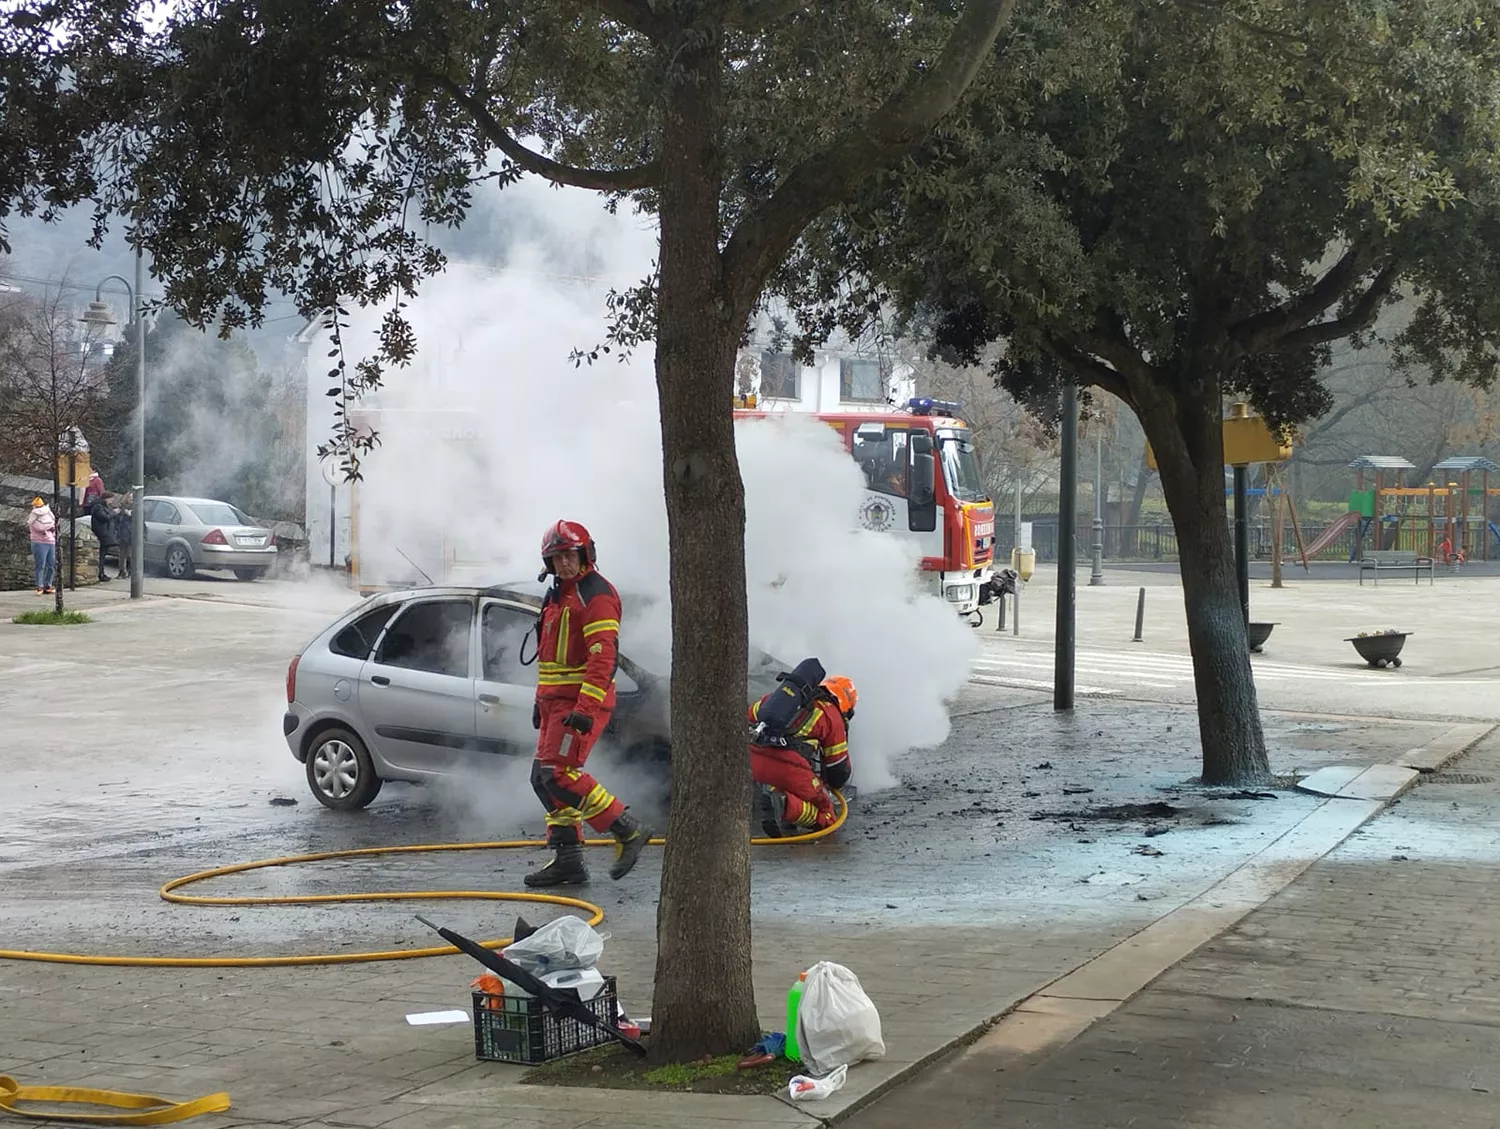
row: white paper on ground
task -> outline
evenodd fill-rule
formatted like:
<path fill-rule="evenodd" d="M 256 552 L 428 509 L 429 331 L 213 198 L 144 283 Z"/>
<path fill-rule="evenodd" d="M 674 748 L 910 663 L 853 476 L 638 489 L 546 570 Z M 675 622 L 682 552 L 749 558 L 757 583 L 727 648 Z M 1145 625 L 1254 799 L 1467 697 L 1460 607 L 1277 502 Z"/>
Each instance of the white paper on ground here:
<path fill-rule="evenodd" d="M 453 1023 L 467 1023 L 471 1017 L 465 1010 L 449 1010 L 436 1012 L 420 1013 L 414 1013 L 406 1015 L 406 1021 L 411 1025 L 431 1025 Z"/>

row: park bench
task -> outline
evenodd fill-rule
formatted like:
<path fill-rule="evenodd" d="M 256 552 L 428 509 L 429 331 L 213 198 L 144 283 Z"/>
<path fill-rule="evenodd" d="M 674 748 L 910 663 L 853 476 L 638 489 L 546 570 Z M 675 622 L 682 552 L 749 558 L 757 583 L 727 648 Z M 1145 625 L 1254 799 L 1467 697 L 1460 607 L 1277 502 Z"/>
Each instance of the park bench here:
<path fill-rule="evenodd" d="M 1429 584 L 1433 583 L 1435 574 L 1433 558 L 1410 551 L 1390 550 L 1368 550 L 1359 561 L 1359 581 L 1362 586 L 1365 570 L 1374 573 L 1373 582 L 1378 585 L 1378 575 L 1380 571 L 1412 569 L 1414 576 L 1414 583 L 1419 583 L 1421 571 L 1426 570 L 1429 575 Z"/>

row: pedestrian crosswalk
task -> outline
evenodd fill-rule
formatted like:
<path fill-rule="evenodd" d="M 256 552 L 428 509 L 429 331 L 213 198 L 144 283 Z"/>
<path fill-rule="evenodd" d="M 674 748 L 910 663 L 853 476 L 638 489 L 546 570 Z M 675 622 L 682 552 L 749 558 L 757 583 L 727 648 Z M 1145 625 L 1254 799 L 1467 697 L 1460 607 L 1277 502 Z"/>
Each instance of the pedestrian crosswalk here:
<path fill-rule="evenodd" d="M 1075 689 L 1080 695 L 1117 696 L 1134 690 L 1161 691 L 1192 688 L 1194 676 L 1192 661 L 1188 655 L 1134 650 L 1108 651 L 1079 648 L 1075 653 Z M 1004 650 L 990 648 L 973 662 L 970 678 L 971 683 L 1052 691 L 1053 651 L 1029 648 Z M 1370 680 L 1370 673 L 1362 669 L 1343 670 L 1270 662 L 1255 656 L 1252 660 L 1256 683 L 1309 682 L 1363 683 Z"/>

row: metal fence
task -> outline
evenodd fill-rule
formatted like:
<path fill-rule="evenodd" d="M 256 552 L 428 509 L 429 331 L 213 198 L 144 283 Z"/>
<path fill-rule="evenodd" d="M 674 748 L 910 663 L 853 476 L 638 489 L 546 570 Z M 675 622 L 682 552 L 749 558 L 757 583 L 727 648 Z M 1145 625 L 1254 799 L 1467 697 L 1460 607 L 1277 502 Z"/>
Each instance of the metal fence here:
<path fill-rule="evenodd" d="M 1140 562 L 1151 561 L 1176 561 L 1180 555 L 1175 527 L 1169 522 L 1132 525 L 1105 525 L 1101 541 L 1104 560 Z M 1057 555 L 1058 527 L 1056 521 L 1027 517 L 1032 523 L 1032 546 L 1039 561 L 1055 560 Z M 1248 546 L 1252 559 L 1271 560 L 1276 532 L 1270 523 L 1251 522 L 1248 531 Z M 1351 526 L 1309 558 L 1316 560 L 1348 560 L 1354 550 L 1357 527 Z M 1425 525 L 1421 530 L 1403 528 L 1398 531 L 1399 542 L 1391 541 L 1389 534 L 1382 542 L 1382 548 L 1414 549 L 1427 552 Z M 1080 522 L 1076 532 L 1076 554 L 1080 564 L 1087 563 L 1092 550 L 1094 532 L 1091 522 Z M 997 526 L 996 560 L 1008 560 L 1014 544 L 1013 527 L 1009 522 Z M 1285 526 L 1282 547 L 1283 559 L 1289 562 L 1299 558 L 1294 530 L 1289 521 Z M 1329 523 L 1316 522 L 1302 524 L 1303 545 L 1311 545 L 1323 534 Z M 1372 547 L 1367 535 L 1364 547 Z"/>

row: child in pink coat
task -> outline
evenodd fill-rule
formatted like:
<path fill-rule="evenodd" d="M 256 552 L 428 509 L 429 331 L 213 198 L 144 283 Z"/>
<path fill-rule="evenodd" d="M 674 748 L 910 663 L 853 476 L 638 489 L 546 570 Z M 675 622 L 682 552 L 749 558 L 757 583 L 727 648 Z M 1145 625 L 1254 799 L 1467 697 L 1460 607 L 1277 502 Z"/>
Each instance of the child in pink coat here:
<path fill-rule="evenodd" d="M 34 561 L 36 592 L 38 596 L 53 593 L 53 580 L 56 563 L 56 540 L 57 522 L 54 513 L 40 496 L 33 498 L 32 509 L 27 518 L 28 532 Z"/>

